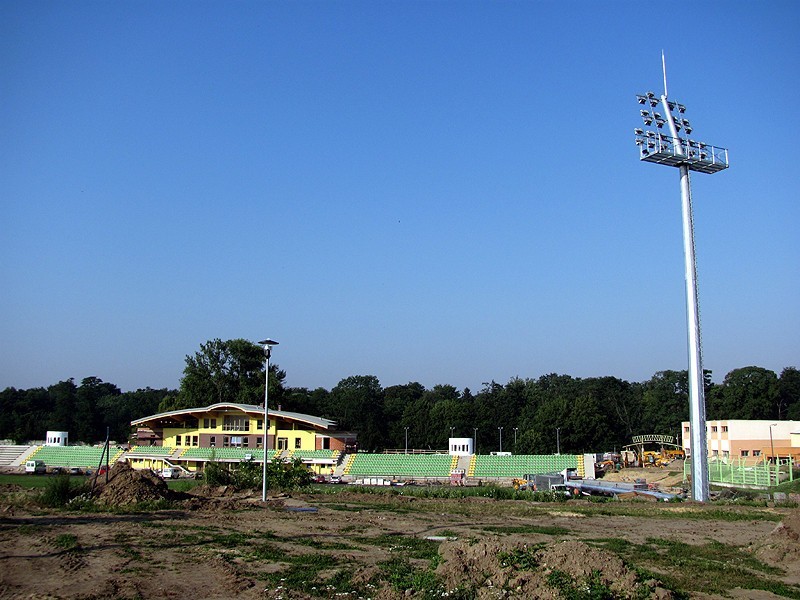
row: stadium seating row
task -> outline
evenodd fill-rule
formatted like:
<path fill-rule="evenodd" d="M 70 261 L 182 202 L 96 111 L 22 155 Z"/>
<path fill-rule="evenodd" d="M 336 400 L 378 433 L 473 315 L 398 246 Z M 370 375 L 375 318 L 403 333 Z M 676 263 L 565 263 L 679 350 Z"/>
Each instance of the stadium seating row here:
<path fill-rule="evenodd" d="M 472 457 L 467 476 L 472 477 L 521 477 L 527 474 L 547 473 L 561 471 L 565 469 L 574 469 L 578 467 L 578 457 L 574 455 L 524 455 L 504 456 L 476 455 Z"/>
<path fill-rule="evenodd" d="M 458 458 L 445 454 L 427 455 L 378 454 L 359 453 L 351 455 L 343 473 L 350 475 L 375 476 L 393 476 L 448 477 L 451 471 L 458 462 Z"/>
<path fill-rule="evenodd" d="M 43 461 L 47 467 L 79 467 L 86 468 L 97 467 L 100 462 L 103 455 L 103 448 L 92 447 L 88 446 L 42 446 L 29 458 Z M 111 456 L 108 463 L 114 463 L 123 452 L 118 449 L 111 449 Z"/>

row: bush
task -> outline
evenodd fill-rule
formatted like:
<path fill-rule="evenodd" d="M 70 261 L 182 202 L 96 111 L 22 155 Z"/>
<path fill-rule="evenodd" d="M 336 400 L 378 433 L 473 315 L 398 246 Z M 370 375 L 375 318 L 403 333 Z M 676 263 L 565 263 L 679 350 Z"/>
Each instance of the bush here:
<path fill-rule="evenodd" d="M 41 503 L 46 506 L 52 508 L 58 508 L 65 507 L 73 496 L 77 496 L 80 492 L 77 488 L 73 486 L 69 475 L 65 474 L 63 475 L 58 475 L 49 479 L 40 498 Z"/>
<path fill-rule="evenodd" d="M 205 481 L 212 486 L 218 486 L 229 485 L 233 483 L 233 478 L 229 470 L 220 463 L 212 459 L 205 464 L 204 475 Z"/>

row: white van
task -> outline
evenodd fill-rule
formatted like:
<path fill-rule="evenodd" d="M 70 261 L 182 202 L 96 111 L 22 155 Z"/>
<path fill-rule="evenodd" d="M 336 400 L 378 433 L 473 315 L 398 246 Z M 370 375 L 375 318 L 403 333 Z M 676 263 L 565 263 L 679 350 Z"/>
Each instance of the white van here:
<path fill-rule="evenodd" d="M 42 474 L 46 473 L 46 467 L 44 462 L 40 460 L 28 460 L 25 465 L 25 472 L 28 474 Z"/>
<path fill-rule="evenodd" d="M 165 468 L 161 470 L 160 474 L 163 479 L 174 479 L 179 477 L 178 469 L 172 468 Z"/>

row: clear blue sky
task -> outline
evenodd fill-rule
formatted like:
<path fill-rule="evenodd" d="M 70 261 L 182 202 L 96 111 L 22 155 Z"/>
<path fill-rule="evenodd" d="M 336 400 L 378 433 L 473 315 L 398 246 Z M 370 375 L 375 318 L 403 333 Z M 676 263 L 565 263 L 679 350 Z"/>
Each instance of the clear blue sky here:
<path fill-rule="evenodd" d="M 692 177 L 705 362 L 718 382 L 733 368 L 800 366 L 800 171 L 795 143 L 800 85 L 800 3 L 794 2 L 605 2 L 0 2 L 0 277 L 0 386 L 31 387 L 94 375 L 128 389 L 179 385 L 185 357 L 211 338 L 277 339 L 273 360 L 288 372 L 288 385 L 330 388 L 349 375 L 376 375 L 385 387 L 410 381 L 480 389 L 482 382 L 558 372 L 580 377 L 611 375 L 643 382 L 661 369 L 686 369 L 685 303 L 678 171 L 639 161 L 632 130 L 640 125 L 635 93 L 662 90 L 661 49 L 666 52 L 670 97 L 686 103 L 696 139 L 730 148 L 730 170 Z"/>

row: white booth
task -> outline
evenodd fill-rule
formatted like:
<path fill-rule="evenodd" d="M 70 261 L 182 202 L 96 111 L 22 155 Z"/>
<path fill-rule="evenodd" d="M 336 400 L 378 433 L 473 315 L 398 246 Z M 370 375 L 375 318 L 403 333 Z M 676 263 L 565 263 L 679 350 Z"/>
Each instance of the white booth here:
<path fill-rule="evenodd" d="M 46 446 L 68 446 L 68 432 L 64 431 L 47 431 L 46 436 Z"/>

